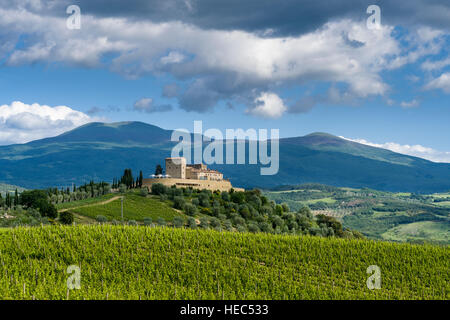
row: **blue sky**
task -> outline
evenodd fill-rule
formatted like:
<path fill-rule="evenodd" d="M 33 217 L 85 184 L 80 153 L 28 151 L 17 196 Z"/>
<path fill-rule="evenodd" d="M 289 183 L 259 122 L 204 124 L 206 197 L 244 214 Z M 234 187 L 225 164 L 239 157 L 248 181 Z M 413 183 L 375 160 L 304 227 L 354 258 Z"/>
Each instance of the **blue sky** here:
<path fill-rule="evenodd" d="M 73 1 L 81 7 L 81 30 L 71 30 L 66 27 L 65 1 L 56 5 L 49 1 L 8 1 L 0 10 L 0 90 L 0 144 L 20 143 L 57 134 L 91 121 L 143 121 L 169 129 L 182 128 L 192 129 L 194 120 L 203 120 L 203 128 L 279 128 L 281 137 L 299 136 L 318 131 L 331 133 L 365 143 L 442 162 L 450 162 L 450 98 L 449 19 L 441 18 L 440 13 L 450 13 L 449 5 L 442 1 L 412 1 L 408 8 L 380 4 L 382 20 L 377 30 L 368 29 L 367 24 L 366 1 L 356 1 L 354 6 L 321 5 L 304 7 L 297 1 L 286 1 L 284 10 L 269 4 L 275 15 L 246 18 L 242 16 L 239 2 L 231 1 L 223 4 L 228 10 L 220 16 L 204 1 L 174 1 L 155 3 L 156 13 L 145 15 L 145 1 L 132 1 L 127 8 L 117 5 L 106 9 L 94 2 Z M 245 5 L 265 13 L 268 9 L 251 1 Z M 299 12 L 298 21 L 292 18 L 290 12 L 295 9 Z"/>

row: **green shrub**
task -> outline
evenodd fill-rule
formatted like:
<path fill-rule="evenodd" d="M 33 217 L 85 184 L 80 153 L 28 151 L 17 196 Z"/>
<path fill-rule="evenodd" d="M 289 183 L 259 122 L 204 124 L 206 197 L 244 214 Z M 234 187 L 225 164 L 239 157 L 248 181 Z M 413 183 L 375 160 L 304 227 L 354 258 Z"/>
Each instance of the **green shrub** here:
<path fill-rule="evenodd" d="M 180 217 L 175 217 L 173 220 L 173 225 L 178 228 L 184 226 L 184 219 Z"/>
<path fill-rule="evenodd" d="M 241 204 L 245 202 L 245 196 L 244 192 L 233 192 L 231 195 L 231 199 L 234 203 Z"/>
<path fill-rule="evenodd" d="M 59 219 L 62 224 L 71 225 L 74 221 L 74 216 L 71 212 L 67 211 L 63 212 L 61 212 L 59 216 Z"/>
<path fill-rule="evenodd" d="M 207 215 L 211 215 L 212 212 L 210 208 L 202 207 L 200 211 L 201 213 L 202 214 Z"/>
<path fill-rule="evenodd" d="M 184 197 L 180 196 L 175 196 L 174 198 L 174 202 L 173 207 L 176 209 L 183 210 L 185 205 L 185 202 Z"/>
<path fill-rule="evenodd" d="M 168 188 L 164 185 L 160 183 L 155 183 L 157 184 L 152 184 L 151 190 L 152 194 L 157 195 L 166 194 Z"/>
<path fill-rule="evenodd" d="M 233 229 L 233 227 L 231 221 L 227 220 L 224 223 L 224 228 L 228 231 L 232 231 Z"/>
<path fill-rule="evenodd" d="M 209 227 L 209 222 L 208 218 L 204 217 L 201 217 L 200 220 L 200 227 L 204 229 L 208 229 Z"/>
<path fill-rule="evenodd" d="M 323 224 L 330 228 L 334 230 L 333 236 L 335 234 L 340 237 L 344 236 L 343 232 L 343 228 L 342 223 L 337 220 L 333 217 L 320 214 L 316 216 L 317 225 L 318 224 Z"/>
<path fill-rule="evenodd" d="M 197 228 L 197 224 L 195 219 L 191 217 L 189 217 L 188 220 L 188 227 L 192 229 L 196 229 Z"/>
<path fill-rule="evenodd" d="M 210 206 L 210 198 L 208 194 L 203 192 L 201 192 L 198 198 L 200 206 L 207 208 L 211 207 Z"/>
<path fill-rule="evenodd" d="M 213 228 L 215 228 L 221 226 L 221 225 L 220 221 L 216 218 L 211 218 L 210 223 Z"/>
<path fill-rule="evenodd" d="M 145 197 L 147 196 L 149 192 L 147 187 L 144 187 L 140 189 L 140 195 L 144 197 Z"/>
<path fill-rule="evenodd" d="M 254 223 L 252 222 L 248 224 L 248 230 L 253 233 L 259 232 L 260 231 L 259 227 Z"/>
<path fill-rule="evenodd" d="M 194 216 L 198 211 L 196 206 L 192 204 L 188 203 L 186 203 L 184 207 L 184 213 L 190 216 Z"/>
<path fill-rule="evenodd" d="M 166 224 L 166 220 L 164 218 L 160 217 L 157 219 L 157 224 L 161 226 L 165 226 Z"/>
<path fill-rule="evenodd" d="M 52 204 L 46 200 L 41 199 L 37 201 L 36 205 L 40 212 L 41 216 L 46 217 L 53 219 L 55 219 L 58 215 L 58 213 L 56 207 Z"/>
<path fill-rule="evenodd" d="M 227 202 L 230 201 L 230 196 L 228 192 L 227 191 L 223 191 L 221 195 L 221 197 L 223 200 Z"/>
<path fill-rule="evenodd" d="M 100 223 L 104 223 L 107 222 L 107 218 L 105 216 L 101 215 L 97 215 L 96 217 L 96 221 Z"/>

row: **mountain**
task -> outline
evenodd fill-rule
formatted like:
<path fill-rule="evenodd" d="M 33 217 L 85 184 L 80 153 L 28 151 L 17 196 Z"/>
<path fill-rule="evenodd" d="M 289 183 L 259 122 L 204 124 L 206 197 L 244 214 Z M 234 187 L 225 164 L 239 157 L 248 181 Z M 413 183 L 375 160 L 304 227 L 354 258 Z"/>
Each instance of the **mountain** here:
<path fill-rule="evenodd" d="M 153 143 L 162 142 L 170 140 L 172 131 L 162 129 L 156 126 L 140 122 L 129 122 L 107 123 L 94 122 L 82 126 L 62 134 L 56 137 L 48 138 L 31 142 L 30 145 L 39 145 L 51 143 L 62 143 L 85 142 L 98 142 L 122 144 L 127 143 L 149 143 L 150 141 Z"/>
<path fill-rule="evenodd" d="M 145 176 L 152 174 L 156 164 L 164 164 L 164 158 L 170 155 L 174 142 L 170 141 L 171 131 L 140 122 L 122 122 L 118 123 L 91 123 L 57 136 L 27 143 L 0 147 L 0 181 L 29 188 L 41 188 L 53 186 L 68 186 L 74 183 L 78 185 L 93 180 L 110 180 L 121 175 L 124 168 L 132 168 L 134 172 L 143 171 Z M 389 191 L 404 191 L 424 193 L 450 191 L 450 164 L 434 163 L 426 160 L 356 143 L 325 133 L 313 133 L 306 136 L 280 139 L 280 154 L 279 173 L 273 176 L 260 176 L 260 165 L 211 165 L 210 167 L 221 171 L 235 186 L 269 188 L 281 185 L 292 185 L 313 182 L 337 186 L 355 187 L 359 188 L 364 187 Z"/>
<path fill-rule="evenodd" d="M 10 193 L 10 194 L 14 193 L 16 189 L 19 193 L 25 190 L 26 189 L 17 186 L 0 183 L 0 194 L 5 197 L 6 193 Z"/>

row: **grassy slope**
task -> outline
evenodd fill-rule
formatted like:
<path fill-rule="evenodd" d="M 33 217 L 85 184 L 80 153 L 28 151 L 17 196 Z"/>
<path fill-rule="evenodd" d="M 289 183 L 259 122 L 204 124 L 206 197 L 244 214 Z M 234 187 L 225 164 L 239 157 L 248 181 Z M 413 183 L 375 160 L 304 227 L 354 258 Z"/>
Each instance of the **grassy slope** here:
<path fill-rule="evenodd" d="M 349 240 L 329 238 L 286 236 L 161 228 L 118 226 L 93 226 L 22 228 L 5 230 L 0 233 L 0 299 L 67 299 L 67 266 L 74 264 L 81 266 L 81 290 L 71 290 L 68 298 L 75 299 L 303 299 L 449 299 L 449 285 L 450 249 L 446 247 L 421 246 L 378 242 L 363 240 Z M 366 286 L 368 265 L 377 265 L 381 268 L 382 286 L 381 290 L 368 290 Z"/>
<path fill-rule="evenodd" d="M 87 205 L 91 205 L 104 201 L 108 200 L 118 195 L 111 193 L 99 197 L 80 200 L 71 202 L 61 203 L 57 204 L 56 206 L 58 210 L 68 209 L 82 206 Z"/>
<path fill-rule="evenodd" d="M 160 217 L 164 218 L 167 221 L 172 221 L 175 216 L 184 216 L 173 209 L 166 203 L 160 202 L 159 198 L 147 197 L 143 197 L 136 194 L 128 193 L 125 194 L 124 207 L 124 220 L 128 221 L 129 220 L 143 221 L 143 219 L 147 217 L 151 218 L 155 221 Z M 95 219 L 97 215 L 102 215 L 110 219 L 121 220 L 121 200 L 119 199 L 109 203 L 101 205 L 95 205 L 84 207 L 77 208 L 70 210 L 75 214 L 88 217 Z M 98 203 L 105 200 L 101 198 L 96 198 Z"/>
<path fill-rule="evenodd" d="M 386 232 L 382 234 L 382 238 L 388 240 L 402 241 L 406 241 L 411 238 L 416 239 L 437 241 L 445 243 L 450 243 L 450 224 L 446 223 L 430 221 L 424 221 L 422 222 L 417 222 L 398 226 L 394 228 L 390 229 Z"/>

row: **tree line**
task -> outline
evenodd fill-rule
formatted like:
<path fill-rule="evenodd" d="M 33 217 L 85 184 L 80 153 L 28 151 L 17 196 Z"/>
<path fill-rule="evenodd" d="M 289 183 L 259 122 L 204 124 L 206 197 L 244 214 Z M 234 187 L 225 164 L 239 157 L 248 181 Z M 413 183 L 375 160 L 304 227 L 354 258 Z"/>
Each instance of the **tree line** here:
<path fill-rule="evenodd" d="M 219 230 L 246 232 L 260 232 L 280 234 L 316 235 L 328 237 L 332 236 L 346 238 L 359 238 L 364 237 L 358 232 L 343 228 L 342 223 L 335 218 L 323 215 L 314 216 L 309 208 L 305 206 L 296 211 L 291 211 L 287 203 L 277 204 L 270 200 L 257 189 L 237 192 L 232 189 L 228 191 L 222 191 L 198 190 L 190 188 L 182 188 L 168 187 L 162 184 L 152 184 L 151 193 L 159 196 L 161 201 L 171 200 L 174 208 L 182 211 L 189 217 L 187 223 L 189 228 L 198 228 L 195 217 L 200 221 L 200 228 L 211 228 Z"/>
<path fill-rule="evenodd" d="M 138 177 L 134 178 L 133 176 L 132 169 L 126 168 L 128 169 L 125 169 L 123 174 L 121 178 L 115 178 L 113 179 L 112 188 L 115 189 L 120 189 L 121 185 L 128 189 L 138 188 L 142 188 L 143 184 L 143 176 L 142 169 L 140 172 Z"/>
<path fill-rule="evenodd" d="M 9 208 L 9 209 L 19 205 L 19 194 L 17 189 L 15 189 L 14 195 L 11 195 L 11 193 L 6 191 L 5 198 L 4 200 L 3 197 L 1 193 L 0 194 L 0 207 Z"/>

